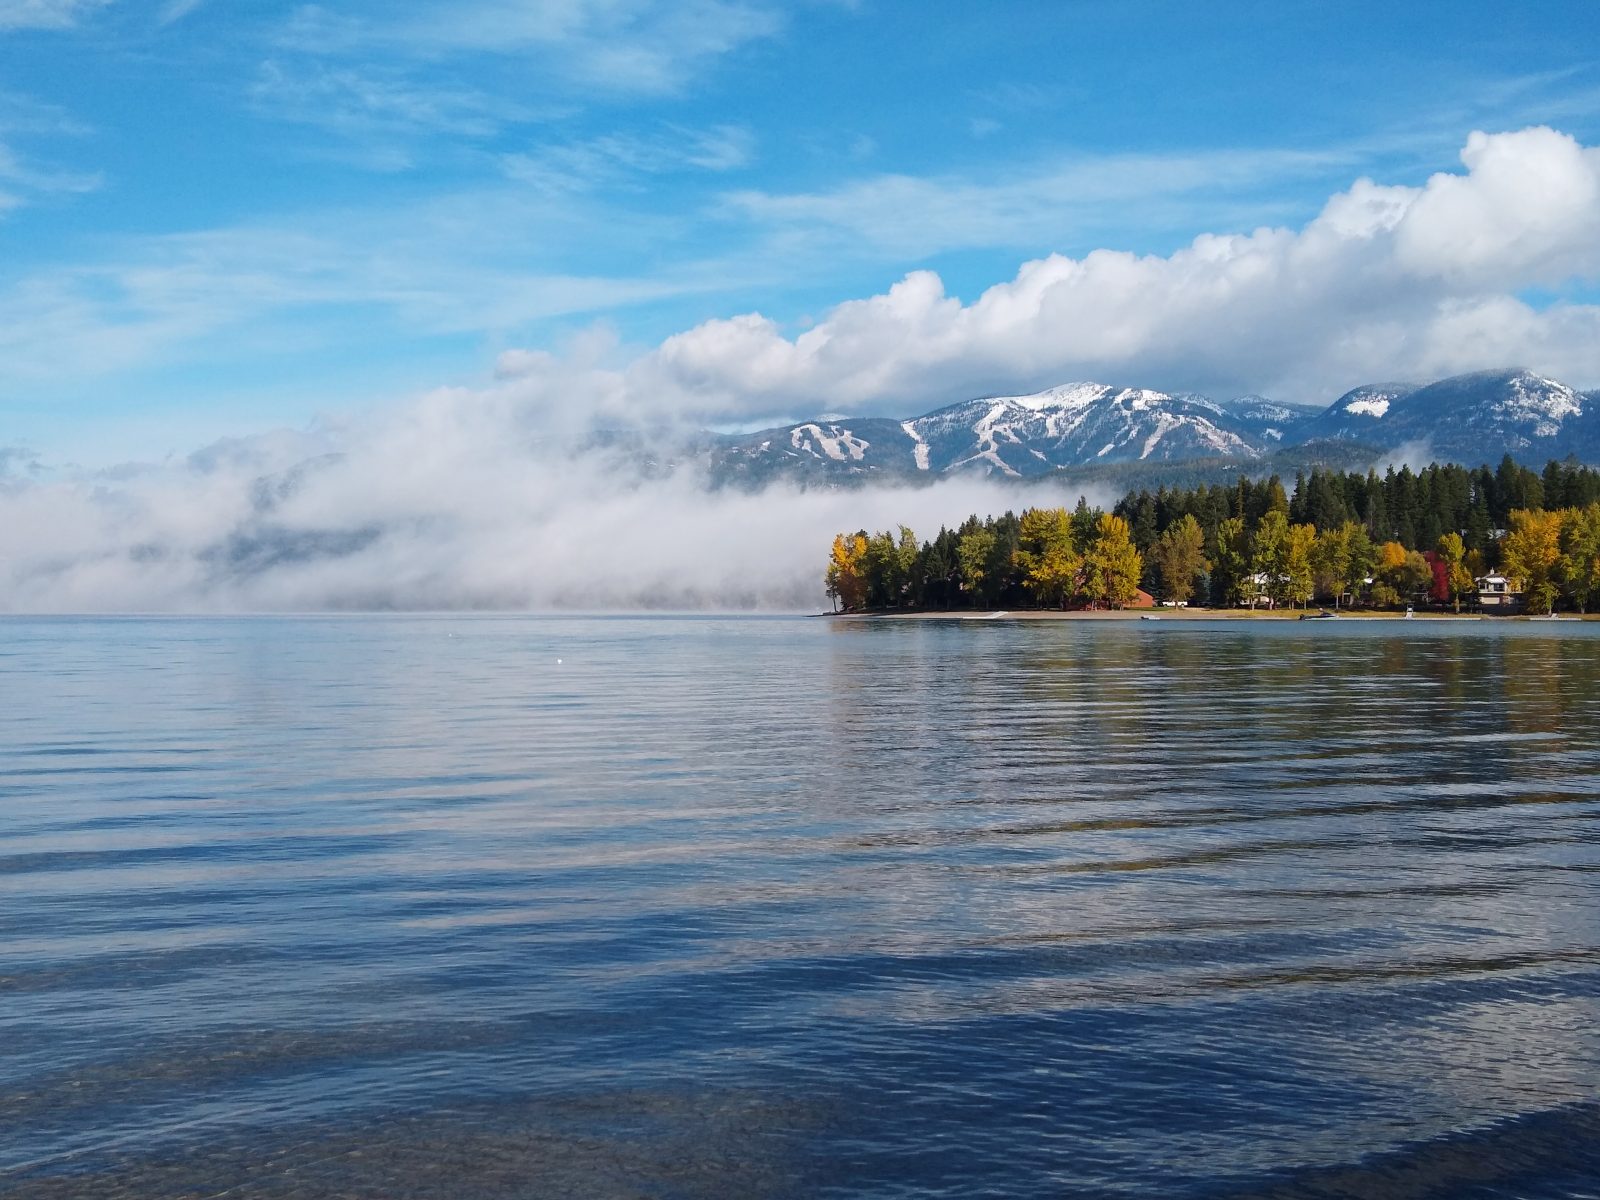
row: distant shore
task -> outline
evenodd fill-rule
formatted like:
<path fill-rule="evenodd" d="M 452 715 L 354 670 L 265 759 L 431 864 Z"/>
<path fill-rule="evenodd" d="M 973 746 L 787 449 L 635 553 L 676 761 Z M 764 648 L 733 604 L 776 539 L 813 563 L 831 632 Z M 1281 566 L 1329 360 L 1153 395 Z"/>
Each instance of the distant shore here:
<path fill-rule="evenodd" d="M 936 620 L 1125 621 L 1149 618 L 1162 621 L 1296 621 L 1303 615 L 1327 611 L 1337 618 L 1360 621 L 1394 621 L 1407 619 L 1403 612 L 1300 609 L 1254 610 L 1244 609 L 1159 608 L 1155 609 L 1087 610 L 958 610 L 886 611 L 820 614 L 833 618 L 859 620 Z M 1416 614 L 1411 619 L 1419 621 L 1542 621 L 1550 618 L 1476 613 L 1429 612 Z M 1558 620 L 1600 619 L 1600 615 L 1559 614 Z"/>

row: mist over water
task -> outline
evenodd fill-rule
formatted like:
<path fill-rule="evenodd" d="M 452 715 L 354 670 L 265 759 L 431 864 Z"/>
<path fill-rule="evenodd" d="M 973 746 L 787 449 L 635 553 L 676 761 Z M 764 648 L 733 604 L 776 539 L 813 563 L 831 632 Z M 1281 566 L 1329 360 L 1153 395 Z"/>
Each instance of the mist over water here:
<path fill-rule="evenodd" d="M 0 1046 L 0 1190 L 19 1197 L 819 1195 L 1578 1197 L 1600 1180 L 1600 833 L 1600 630 L 1588 625 L 867 622 L 780 619 L 435 617 L 0 620 Z"/>
<path fill-rule="evenodd" d="M 579 452 L 519 408 L 486 404 L 481 397 L 442 394 L 374 415 L 356 428 L 318 435 L 283 433 L 216 444 L 183 460 L 76 476 L 36 475 L 0 460 L 0 612 L 218 612 L 380 610 L 716 610 L 819 611 L 827 607 L 822 580 L 829 544 L 837 531 L 911 526 L 925 539 L 971 514 L 1075 503 L 1082 489 L 1063 484 L 1009 487 L 975 478 L 944 480 L 929 486 L 832 491 L 774 485 L 758 493 L 712 488 L 693 461 L 670 465 L 598 450 Z M 662 458 L 673 445 L 664 433 Z"/>

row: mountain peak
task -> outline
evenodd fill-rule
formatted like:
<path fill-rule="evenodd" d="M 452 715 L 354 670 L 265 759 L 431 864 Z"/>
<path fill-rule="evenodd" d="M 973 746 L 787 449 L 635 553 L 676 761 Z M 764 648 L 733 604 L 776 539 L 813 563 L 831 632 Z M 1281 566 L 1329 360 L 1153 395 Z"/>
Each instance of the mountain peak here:
<path fill-rule="evenodd" d="M 1334 442 L 1370 448 L 1374 457 L 1406 445 L 1422 445 L 1436 457 L 1474 463 L 1496 460 L 1508 451 L 1531 462 L 1573 454 L 1600 462 L 1600 399 L 1524 368 L 1506 368 L 1459 375 L 1422 385 L 1406 382 L 1371 383 L 1352 389 L 1320 413 L 1250 394 L 1218 402 L 1200 395 L 1076 380 L 1024 395 L 978 396 L 907 419 L 829 417 L 723 441 L 717 469 L 727 477 L 757 482 L 778 475 L 828 480 L 879 477 L 920 478 L 950 472 L 977 472 L 1016 477 L 1035 476 L 1077 466 L 1171 462 L 1200 459 L 1248 461 L 1295 447 Z"/>

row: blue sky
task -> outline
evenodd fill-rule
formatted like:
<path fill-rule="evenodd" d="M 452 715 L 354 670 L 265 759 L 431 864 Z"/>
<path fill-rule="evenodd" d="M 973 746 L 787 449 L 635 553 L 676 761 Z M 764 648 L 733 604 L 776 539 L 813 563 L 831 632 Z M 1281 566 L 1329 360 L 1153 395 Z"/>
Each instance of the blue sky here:
<path fill-rule="evenodd" d="M 1600 142 L 1600 6 L 1584 3 L 950 3 L 585 0 L 275 4 L 236 0 L 0 0 L 0 445 L 25 444 L 51 460 L 96 463 L 185 452 L 216 437 L 308 423 L 445 385 L 485 388 L 525 351 L 548 351 L 579 390 L 589 365 L 622 372 L 674 334 L 759 311 L 788 347 L 842 302 L 883 296 L 909 272 L 934 271 L 948 296 L 967 302 L 1051 253 L 1077 260 L 1100 248 L 1169 257 L 1203 234 L 1302 228 L 1360 176 L 1416 190 L 1436 172 L 1460 172 L 1468 135 L 1547 125 L 1585 147 Z M 1126 383 L 1298 390 L 1300 400 L 1360 383 L 1364 361 L 1348 354 L 1320 373 L 1251 372 L 1248 343 L 1223 367 L 1152 357 L 1120 359 Z M 1472 283 L 1471 299 L 1504 293 L 1538 310 L 1593 307 L 1594 272 L 1543 265 Z M 833 400 L 824 384 L 794 382 L 757 404 L 706 404 L 707 419 L 754 419 Z M 853 384 L 852 403 L 917 411 L 943 398 L 925 384 Z M 1079 359 L 1033 358 L 995 386 L 1050 382 Z M 1550 341 L 1529 341 L 1555 365 L 1584 364 Z M 974 362 L 950 387 L 975 387 L 994 369 Z M 1404 363 L 1455 365 L 1442 351 Z M 1395 355 L 1373 352 L 1374 378 Z"/>

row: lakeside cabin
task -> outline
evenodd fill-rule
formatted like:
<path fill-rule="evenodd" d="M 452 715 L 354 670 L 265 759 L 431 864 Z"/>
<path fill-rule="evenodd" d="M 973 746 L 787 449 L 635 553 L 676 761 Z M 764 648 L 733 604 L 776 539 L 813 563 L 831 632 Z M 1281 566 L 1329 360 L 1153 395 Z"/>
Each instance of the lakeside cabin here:
<path fill-rule="evenodd" d="M 1497 572 L 1476 579 L 1475 583 L 1480 607 L 1486 611 L 1514 611 L 1521 608 L 1523 598 L 1522 591 L 1513 588 L 1509 578 Z"/>

